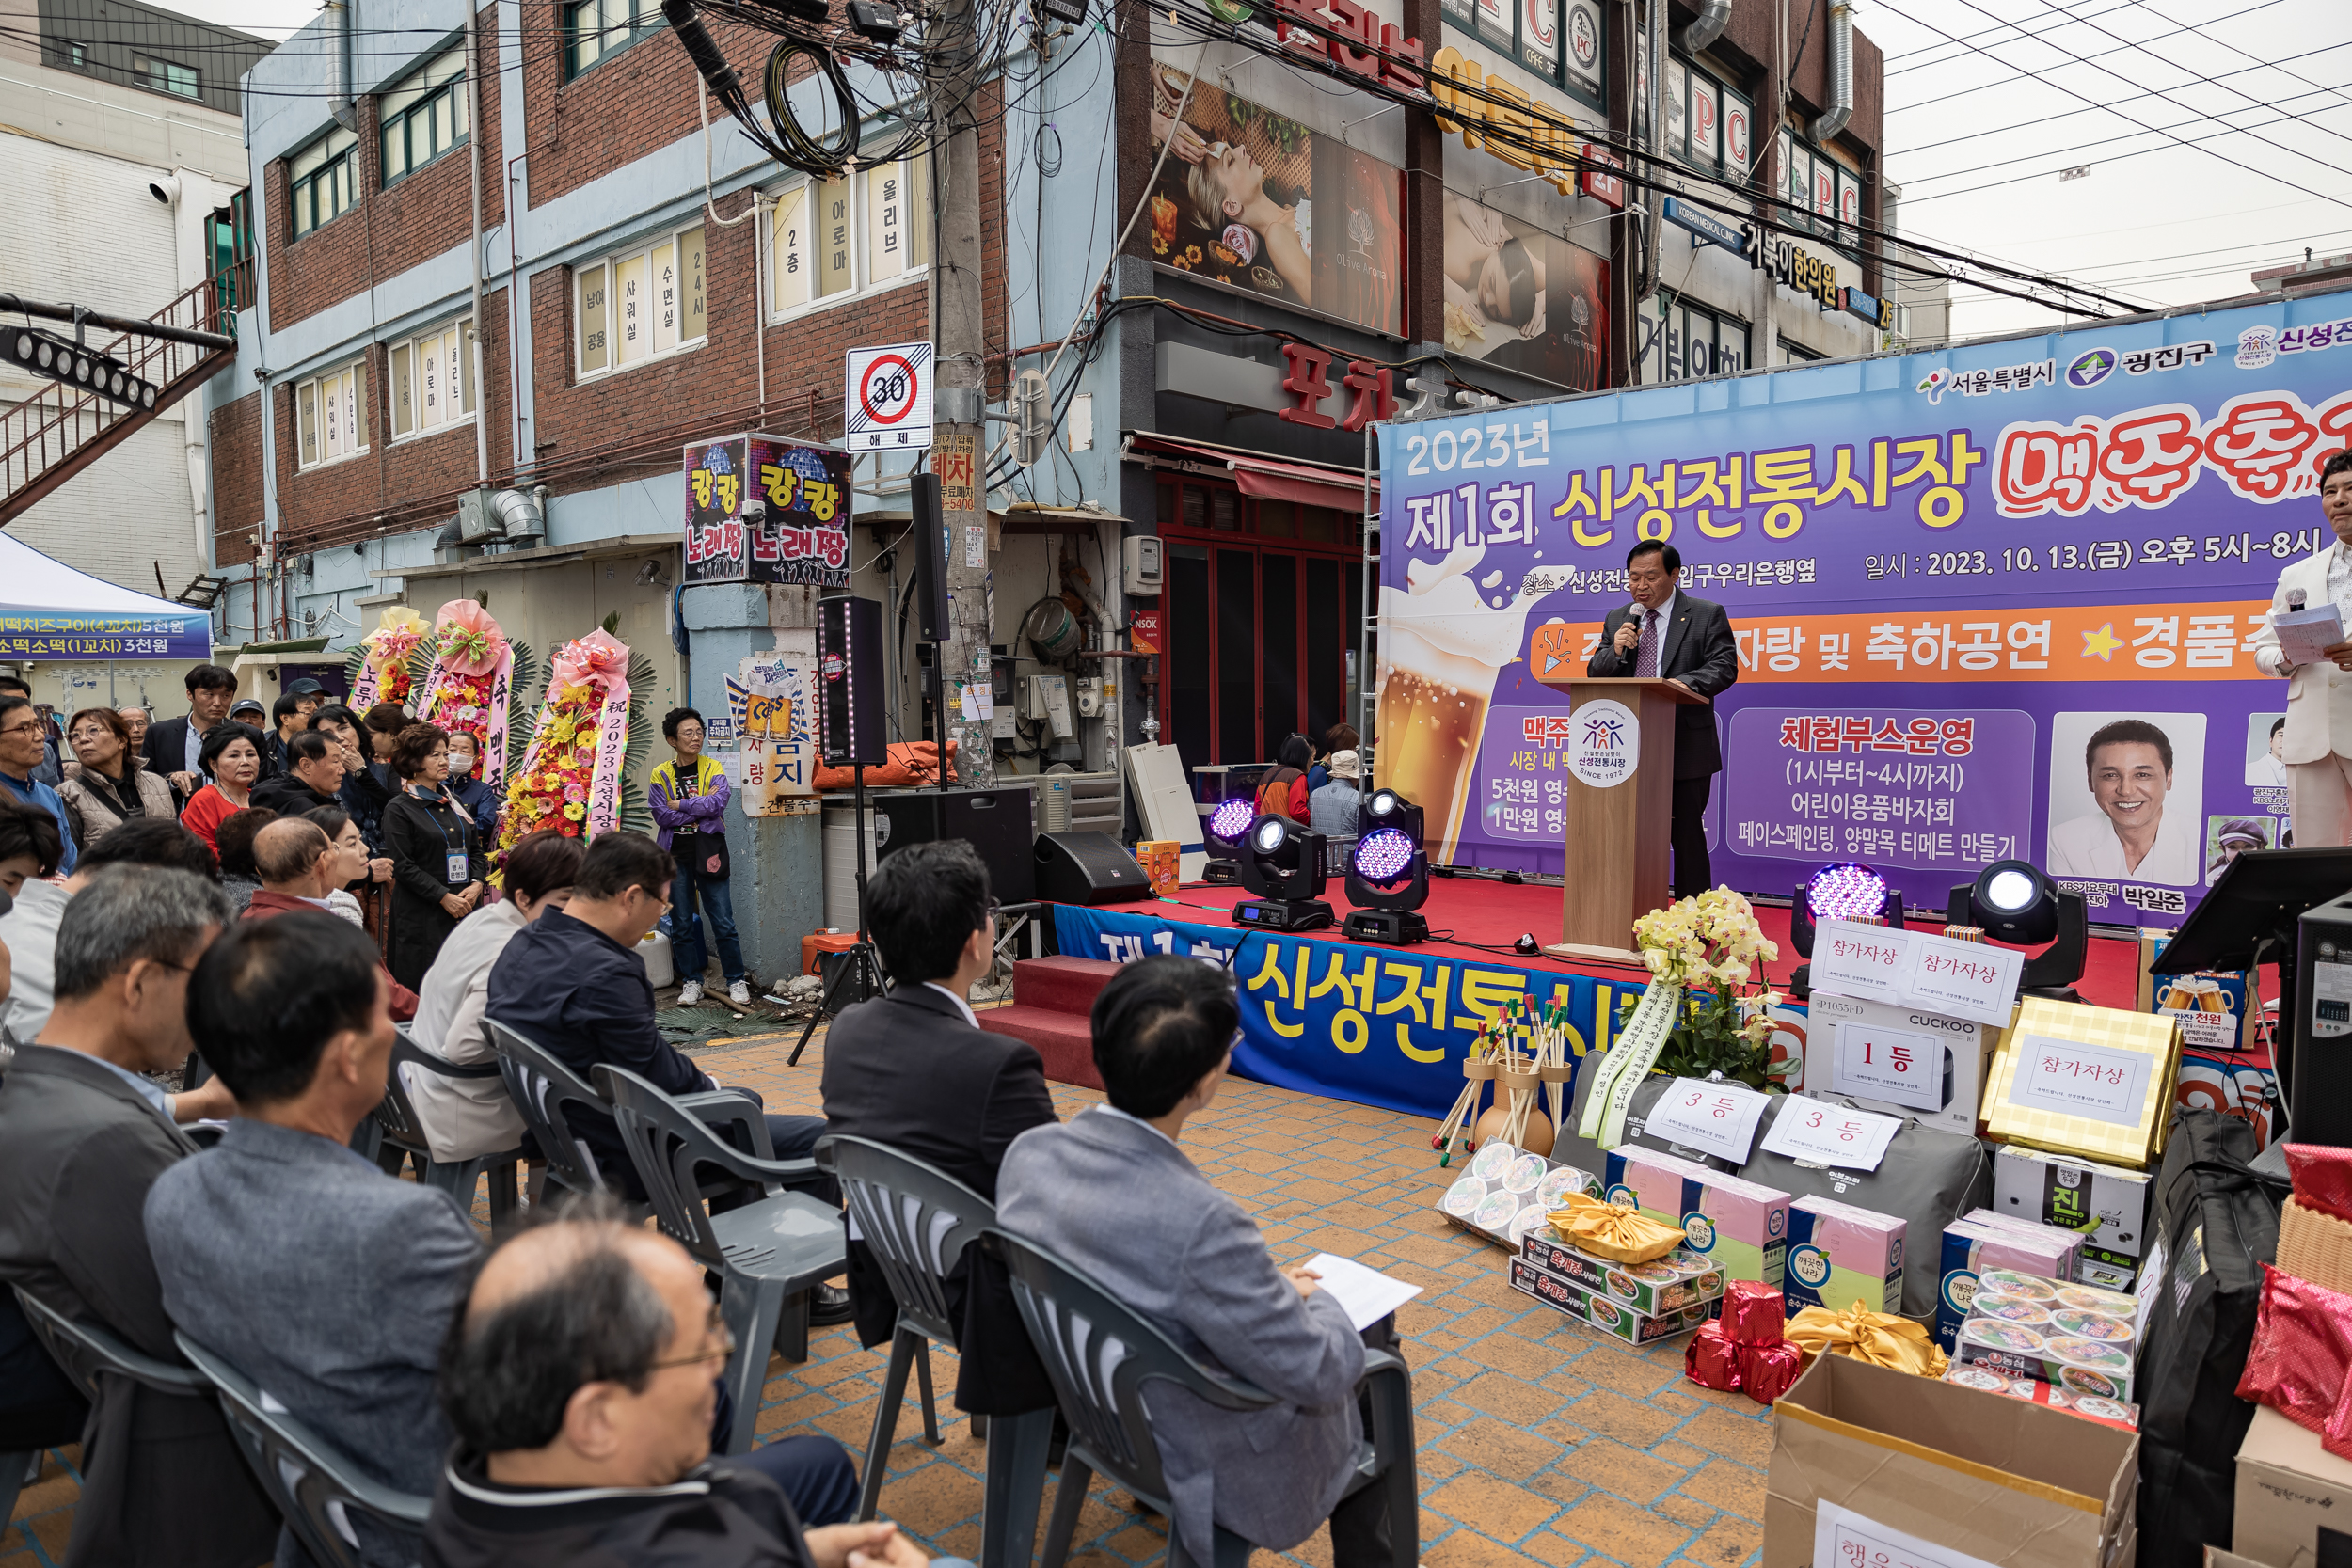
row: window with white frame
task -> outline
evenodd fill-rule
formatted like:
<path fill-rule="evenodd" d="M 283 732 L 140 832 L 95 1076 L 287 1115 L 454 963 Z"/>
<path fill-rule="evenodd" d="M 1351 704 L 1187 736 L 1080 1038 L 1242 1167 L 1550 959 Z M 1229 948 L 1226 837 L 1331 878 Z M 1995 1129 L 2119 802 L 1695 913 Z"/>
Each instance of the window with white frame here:
<path fill-rule="evenodd" d="M 460 320 L 391 346 L 387 353 L 392 440 L 397 441 L 432 433 L 452 424 L 467 420 L 477 411 L 470 320 Z"/>
<path fill-rule="evenodd" d="M 297 467 L 309 468 L 363 453 L 368 450 L 367 386 L 364 362 L 355 362 L 325 374 L 296 384 Z"/>
<path fill-rule="evenodd" d="M 920 157 L 868 166 L 843 176 L 801 182 L 777 195 L 771 224 L 771 311 L 781 315 L 871 289 L 894 285 L 929 266 L 930 218 L 926 162 Z"/>
<path fill-rule="evenodd" d="M 293 236 L 297 239 L 349 209 L 357 196 L 358 167 L 356 134 L 338 126 L 289 159 L 289 181 Z"/>
<path fill-rule="evenodd" d="M 707 333 L 704 229 L 698 225 L 623 253 L 575 268 L 575 333 L 577 375 L 583 380 L 699 345 Z"/>
<path fill-rule="evenodd" d="M 427 62 L 383 94 L 380 108 L 384 185 L 389 186 L 467 138 L 469 130 L 464 84 L 465 57 L 462 44 Z"/>

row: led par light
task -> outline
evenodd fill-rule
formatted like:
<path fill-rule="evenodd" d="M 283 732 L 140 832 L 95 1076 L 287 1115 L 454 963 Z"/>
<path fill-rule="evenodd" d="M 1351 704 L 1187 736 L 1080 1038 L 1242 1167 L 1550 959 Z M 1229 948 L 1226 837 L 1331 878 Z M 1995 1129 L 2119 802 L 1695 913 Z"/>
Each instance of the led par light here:
<path fill-rule="evenodd" d="M 119 362 L 40 329 L 19 326 L 0 329 L 0 358 L 69 387 L 87 389 L 135 411 L 155 407 L 157 388 L 130 372 Z"/>
<path fill-rule="evenodd" d="M 1355 907 L 1344 922 L 1344 932 L 1350 939 L 1392 945 L 1406 945 L 1428 940 L 1427 921 L 1416 911 L 1425 903 L 1428 893 L 1428 867 L 1421 834 L 1422 812 L 1391 790 L 1382 789 L 1367 800 L 1360 819 L 1362 830 L 1352 851 L 1344 885 L 1348 901 Z"/>
<path fill-rule="evenodd" d="M 1791 941 L 1800 958 L 1811 958 L 1818 921 L 1836 919 L 1872 919 L 1899 928 L 1904 925 L 1902 899 L 1879 872 L 1859 863 L 1850 862 L 1823 865 L 1795 889 L 1791 905 Z M 1800 966 L 1788 978 L 1789 994 L 1800 999 L 1809 996 L 1809 963 Z"/>
<path fill-rule="evenodd" d="M 2059 888 L 2047 874 L 2028 862 L 2012 860 L 1989 864 L 1973 883 L 1953 888 L 1947 912 L 1947 924 L 1981 928 L 1990 939 L 2020 946 L 2050 944 L 2026 959 L 2021 977 L 2021 993 L 2078 1002 L 2072 984 L 2082 976 L 2087 960 L 2089 937 L 2088 907 L 2081 895 Z"/>
<path fill-rule="evenodd" d="M 1204 882 L 1215 885 L 1231 885 L 1241 880 L 1237 862 L 1242 855 L 1241 843 L 1249 832 L 1255 814 L 1254 804 L 1248 797 L 1233 797 L 1223 801 L 1210 812 L 1205 828 L 1205 847 L 1209 858 L 1204 870 Z"/>
<path fill-rule="evenodd" d="M 1232 913 L 1234 924 L 1287 931 L 1316 929 L 1335 924 L 1335 912 L 1320 896 L 1325 887 L 1325 836 L 1306 830 L 1285 816 L 1270 813 L 1258 816 L 1249 824 L 1237 862 L 1241 879 L 1259 898 L 1236 906 Z"/>

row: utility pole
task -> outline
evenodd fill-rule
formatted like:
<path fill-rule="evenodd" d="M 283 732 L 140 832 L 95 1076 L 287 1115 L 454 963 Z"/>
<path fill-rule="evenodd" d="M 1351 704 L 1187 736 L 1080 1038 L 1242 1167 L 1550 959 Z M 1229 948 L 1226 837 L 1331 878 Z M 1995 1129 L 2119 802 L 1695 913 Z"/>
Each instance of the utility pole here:
<path fill-rule="evenodd" d="M 985 363 L 980 150 L 973 102 L 979 88 L 975 0 L 944 0 L 933 37 L 942 68 L 931 103 L 934 133 L 944 135 L 930 162 L 936 239 L 932 288 L 936 431 L 931 461 L 940 479 L 950 617 L 949 639 L 939 647 L 941 702 L 934 734 L 958 743 L 957 782 L 985 787 L 994 783 L 991 725 L 985 718 L 968 718 L 961 698 L 964 685 L 977 682 L 981 693 L 989 691 L 992 594 L 987 552 L 986 429 L 983 416 Z"/>

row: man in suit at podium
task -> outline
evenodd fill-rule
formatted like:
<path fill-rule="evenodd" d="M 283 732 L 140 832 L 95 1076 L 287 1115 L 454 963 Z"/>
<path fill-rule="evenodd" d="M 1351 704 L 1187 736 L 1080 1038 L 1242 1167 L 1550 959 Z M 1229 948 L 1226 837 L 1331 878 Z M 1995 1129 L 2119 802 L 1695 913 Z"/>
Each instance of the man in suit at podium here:
<path fill-rule="evenodd" d="M 1697 895 L 1712 883 L 1704 823 L 1713 775 L 1724 768 L 1711 702 L 1737 682 L 1739 652 L 1724 607 L 1678 593 L 1680 557 L 1674 546 L 1655 539 L 1635 544 L 1627 558 L 1631 604 L 1613 610 L 1603 621 L 1599 645 L 1588 664 L 1588 677 L 1659 677 L 1705 701 L 1677 707 L 1671 837 L 1673 891 L 1677 898 Z"/>

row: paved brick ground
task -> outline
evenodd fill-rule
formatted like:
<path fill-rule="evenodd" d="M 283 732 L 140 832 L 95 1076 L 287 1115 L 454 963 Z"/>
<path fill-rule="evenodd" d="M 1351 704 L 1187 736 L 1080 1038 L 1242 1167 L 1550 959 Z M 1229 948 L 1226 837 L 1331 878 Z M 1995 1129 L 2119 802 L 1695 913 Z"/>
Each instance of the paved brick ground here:
<path fill-rule="evenodd" d="M 1399 1315 L 1414 1378 L 1421 1471 L 1422 1559 L 1433 1568 L 1471 1568 L 1532 1558 L 1555 1568 L 1692 1564 L 1731 1568 L 1757 1560 L 1770 1420 L 1747 1399 L 1700 1390 L 1681 1378 L 1681 1343 L 1639 1353 L 1507 1290 L 1502 1252 L 1445 1226 L 1433 1206 L 1445 1182 L 1427 1144 L 1435 1126 L 1423 1120 L 1232 1080 L 1213 1109 L 1187 1127 L 1186 1148 L 1208 1176 L 1257 1215 L 1279 1261 L 1301 1260 L 1321 1250 L 1357 1258 L 1425 1288 Z M 970 1555 L 978 1548 L 982 1449 L 942 1394 L 943 1446 L 926 1446 L 912 1397 L 902 1414 L 882 1507 L 938 1554 Z M 863 1459 L 883 1371 L 883 1351 L 864 1352 L 845 1326 L 816 1335 L 806 1365 L 773 1364 L 759 1428 L 764 1435 L 811 1427 L 833 1433 Z M 818 1048 L 787 1069 L 788 1037 L 719 1042 L 696 1053 L 722 1081 L 759 1089 L 774 1110 L 817 1112 Z M 0 1568 L 61 1562 L 77 1485 L 71 1448 L 51 1454 L 41 1482 L 24 1492 L 0 1547 Z M 1123 1496 L 1100 1485 L 1082 1518 L 1077 1565 L 1103 1568 L 1156 1560 L 1166 1547 L 1163 1525 L 1124 1509 Z M 1329 1568 L 1328 1536 L 1321 1531 L 1291 1556 L 1316 1568 Z M 1089 1090 L 1055 1086 L 1065 1117 L 1100 1099 Z M 952 1357 L 941 1357 L 934 1375 L 942 1391 L 953 1388 Z"/>

